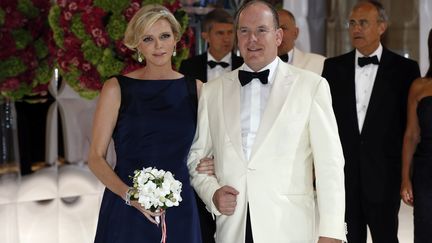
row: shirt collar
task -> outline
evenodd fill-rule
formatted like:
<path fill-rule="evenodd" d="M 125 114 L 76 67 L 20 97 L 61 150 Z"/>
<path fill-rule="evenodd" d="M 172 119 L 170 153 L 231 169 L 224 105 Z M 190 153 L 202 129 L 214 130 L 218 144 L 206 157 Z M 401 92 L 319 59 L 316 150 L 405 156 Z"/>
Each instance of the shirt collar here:
<path fill-rule="evenodd" d="M 269 84 L 272 84 L 274 80 L 276 71 L 276 69 L 279 63 L 278 60 L 280 60 L 276 57 L 273 61 L 266 66 L 257 72 L 263 71 L 267 69 L 269 69 L 269 73 L 268 80 Z M 242 67 L 242 70 L 252 72 L 254 72 L 245 62 Z"/>
<path fill-rule="evenodd" d="M 381 44 L 381 42 L 378 47 L 374 52 L 369 55 L 370 57 L 376 55 L 379 61 L 381 60 L 382 52 L 383 52 L 383 48 Z M 366 55 L 361 54 L 356 48 L 355 59 L 356 68 L 358 65 L 358 59 L 359 57 L 363 57 Z"/>
<path fill-rule="evenodd" d="M 231 59 L 232 53 L 230 52 L 219 61 L 216 60 L 210 53 L 211 52 L 207 52 L 207 61 L 223 62 L 225 62 L 231 65 Z"/>

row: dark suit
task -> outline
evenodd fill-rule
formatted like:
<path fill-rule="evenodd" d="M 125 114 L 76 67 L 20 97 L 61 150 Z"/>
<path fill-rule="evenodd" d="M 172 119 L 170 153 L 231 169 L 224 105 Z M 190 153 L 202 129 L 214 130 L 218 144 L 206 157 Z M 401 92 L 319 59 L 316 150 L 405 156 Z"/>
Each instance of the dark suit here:
<path fill-rule="evenodd" d="M 204 83 L 208 81 L 207 78 L 207 62 L 208 58 L 207 56 L 207 52 L 203 53 L 203 54 L 196 56 L 190 58 L 182 61 L 179 71 L 179 72 L 183 74 L 200 80 Z M 243 64 L 243 60 L 242 58 L 237 56 L 233 53 L 232 52 L 231 59 L 231 64 L 232 62 L 231 70 L 233 70 L 239 67 Z"/>
<path fill-rule="evenodd" d="M 200 55 L 192 57 L 182 61 L 179 72 L 189 77 L 201 80 L 203 83 L 207 82 L 207 63 L 208 59 L 207 52 Z M 216 230 L 216 226 L 214 221 L 211 215 L 207 210 L 204 203 L 200 200 L 198 196 L 196 195 L 197 202 L 201 224 L 202 239 L 203 243 L 215 243 L 214 236 Z M 239 67 L 243 64 L 243 58 L 239 57 L 232 53 L 231 58 L 231 69 L 233 70 Z"/>
<path fill-rule="evenodd" d="M 415 61 L 402 57 L 384 48 L 382 54 L 361 133 L 359 131 L 356 106 L 355 81 L 355 51 L 336 57 L 327 59 L 324 64 L 322 76 L 326 78 L 330 85 L 334 110 L 338 125 L 340 137 L 344 152 L 345 160 L 346 219 L 348 230 L 348 242 L 357 243 L 366 243 L 366 225 L 370 226 L 373 243 L 397 243 L 398 212 L 400 205 L 399 193 L 401 178 L 401 158 L 402 144 L 406 121 L 407 97 L 410 85 L 414 79 L 420 76 L 419 66 Z"/>

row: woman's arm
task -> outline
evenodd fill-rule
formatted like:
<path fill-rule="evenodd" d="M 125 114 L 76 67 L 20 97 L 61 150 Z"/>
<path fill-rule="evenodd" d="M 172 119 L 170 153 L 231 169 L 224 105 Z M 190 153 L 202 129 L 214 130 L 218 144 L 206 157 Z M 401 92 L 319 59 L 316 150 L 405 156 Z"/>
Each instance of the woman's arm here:
<path fill-rule="evenodd" d="M 421 90 L 421 79 L 416 79 L 413 83 L 410 89 L 408 97 L 407 114 L 407 125 L 404 136 L 402 152 L 402 181 L 401 188 L 400 192 L 402 200 L 408 205 L 413 205 L 413 195 L 411 179 L 411 168 L 413 156 L 417 146 L 420 140 L 420 130 L 418 122 L 417 111 L 418 97 Z"/>
<path fill-rule="evenodd" d="M 116 78 L 113 78 L 106 81 L 102 89 L 96 109 L 93 122 L 92 139 L 90 147 L 88 164 L 91 170 L 102 183 L 110 190 L 114 193 L 123 198 L 129 188 L 115 173 L 106 160 L 106 153 L 117 119 L 121 98 L 120 87 Z"/>

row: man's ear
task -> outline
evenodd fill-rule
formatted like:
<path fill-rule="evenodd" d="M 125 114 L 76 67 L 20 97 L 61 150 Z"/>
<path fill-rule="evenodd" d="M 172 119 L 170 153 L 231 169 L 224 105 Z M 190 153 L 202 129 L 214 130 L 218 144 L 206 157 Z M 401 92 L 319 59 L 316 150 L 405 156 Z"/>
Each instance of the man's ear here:
<path fill-rule="evenodd" d="M 296 41 L 299 35 L 299 29 L 296 25 L 295 29 L 294 34 L 295 32 L 295 39 Z"/>

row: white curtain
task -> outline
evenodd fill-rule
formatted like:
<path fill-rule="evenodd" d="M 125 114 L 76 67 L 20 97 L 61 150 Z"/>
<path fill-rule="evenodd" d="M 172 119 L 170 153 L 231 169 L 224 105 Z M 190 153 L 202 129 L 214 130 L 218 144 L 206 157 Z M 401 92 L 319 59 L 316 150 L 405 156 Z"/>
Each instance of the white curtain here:
<path fill-rule="evenodd" d="M 296 47 L 306 52 L 310 52 L 311 50 L 310 38 L 308 22 L 307 23 L 308 5 L 308 1 L 302 0 L 301 1 L 297 0 L 284 0 L 283 3 L 283 8 L 288 10 L 292 12 L 295 16 L 297 25 L 300 30 L 299 36 L 297 39 L 296 43 Z"/>

